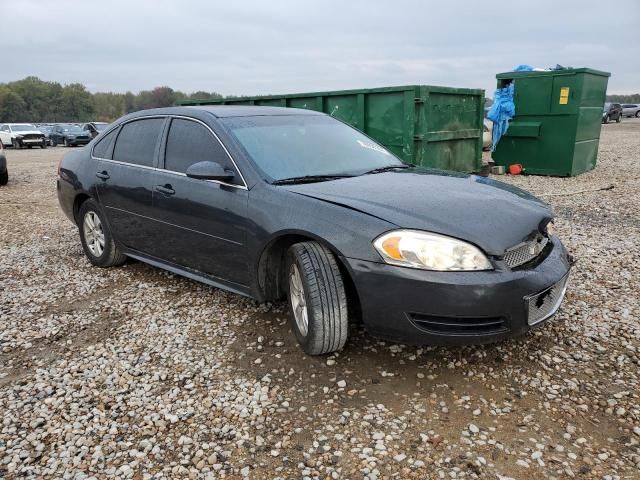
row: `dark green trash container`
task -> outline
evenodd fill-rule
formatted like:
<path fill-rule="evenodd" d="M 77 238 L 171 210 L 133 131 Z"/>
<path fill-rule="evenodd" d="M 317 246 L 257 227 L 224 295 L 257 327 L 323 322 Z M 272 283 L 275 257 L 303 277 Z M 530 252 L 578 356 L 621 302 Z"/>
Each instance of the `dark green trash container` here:
<path fill-rule="evenodd" d="M 484 90 L 417 85 L 382 88 L 263 96 L 226 98 L 215 100 L 182 102 L 182 105 L 240 104 L 302 108 L 325 112 L 351 125 L 369 135 L 405 161 L 429 167 L 467 172 L 477 172 L 481 166 L 484 98 Z"/>
<path fill-rule="evenodd" d="M 515 116 L 510 123 L 506 133 L 499 142 L 492 156 L 497 165 L 522 164 L 527 173 L 558 176 L 573 176 L 593 169 L 596 164 L 603 107 L 605 101 L 607 84 L 610 73 L 584 68 L 537 72 L 509 72 L 496 75 L 499 89 L 514 81 Z"/>

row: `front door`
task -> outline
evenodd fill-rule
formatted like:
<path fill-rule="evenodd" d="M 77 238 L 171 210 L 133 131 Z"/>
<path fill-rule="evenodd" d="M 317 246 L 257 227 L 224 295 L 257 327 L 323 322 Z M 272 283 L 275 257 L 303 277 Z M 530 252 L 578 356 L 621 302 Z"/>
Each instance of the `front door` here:
<path fill-rule="evenodd" d="M 0 128 L 0 142 L 1 140 L 4 145 L 11 145 L 11 133 L 9 128 L 8 125 L 2 125 Z"/>
<path fill-rule="evenodd" d="M 155 238 L 154 255 L 165 260 L 237 286 L 248 286 L 248 266 L 246 250 L 246 221 L 248 192 L 238 172 L 226 151 L 207 126 L 199 122 L 181 118 L 173 118 L 169 127 L 165 147 L 161 150 L 160 169 L 156 170 L 153 188 L 153 218 L 157 223 L 160 234 Z M 235 173 L 235 179 L 228 183 L 194 179 L 186 176 L 185 172 L 190 165 L 203 161 L 214 161 Z"/>
<path fill-rule="evenodd" d="M 155 240 L 154 223 L 151 219 L 152 189 L 155 162 L 157 158 L 160 140 L 165 118 L 155 117 L 131 121 L 125 124 L 117 131 L 113 131 L 96 144 L 93 154 L 96 159 L 96 172 L 98 197 L 105 211 L 109 225 L 116 239 L 126 247 L 148 254 Z"/>

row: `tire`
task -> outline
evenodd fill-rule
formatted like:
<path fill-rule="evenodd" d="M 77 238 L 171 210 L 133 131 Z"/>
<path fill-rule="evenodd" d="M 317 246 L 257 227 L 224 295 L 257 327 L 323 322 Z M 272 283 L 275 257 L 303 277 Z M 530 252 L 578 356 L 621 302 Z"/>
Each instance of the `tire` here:
<path fill-rule="evenodd" d="M 64 138 L 63 142 L 65 147 L 69 147 L 70 146 L 67 138 Z"/>
<path fill-rule="evenodd" d="M 619 114 L 618 118 L 616 119 L 616 123 L 620 123 L 622 120 L 622 114 Z"/>
<path fill-rule="evenodd" d="M 8 181 L 8 170 L 3 171 L 5 172 L 0 173 L 0 186 L 2 186 L 7 185 Z"/>
<path fill-rule="evenodd" d="M 321 355 L 340 350 L 345 345 L 348 335 L 348 317 L 347 298 L 341 273 L 334 255 L 327 249 L 316 242 L 311 241 L 293 244 L 287 252 L 284 274 L 290 313 L 291 325 L 302 348 L 308 355 Z M 307 320 L 305 329 L 304 316 Z"/>
<path fill-rule="evenodd" d="M 604 118 L 602 123 L 607 124 L 608 124 L 610 119 L 609 115 L 606 115 Z"/>
<path fill-rule="evenodd" d="M 41 149 L 46 149 L 47 147 L 47 142 L 45 141 L 44 140 L 41 146 Z"/>
<path fill-rule="evenodd" d="M 56 147 L 57 145 L 57 143 L 55 139 L 50 139 L 51 148 L 52 147 Z"/>
<path fill-rule="evenodd" d="M 640 118 L 640 110 L 636 112 L 635 115 L 636 118 Z"/>
<path fill-rule="evenodd" d="M 13 148 L 17 150 L 22 149 L 22 145 L 16 140 L 14 139 L 12 142 Z"/>
<path fill-rule="evenodd" d="M 99 205 L 94 200 L 88 199 L 81 205 L 78 216 L 78 224 L 80 237 L 83 249 L 87 257 L 92 264 L 99 267 L 108 267 L 120 265 L 126 261 L 126 257 L 119 249 L 115 243 Z M 100 234 L 102 237 L 102 249 L 98 248 L 100 243 L 99 238 Z M 86 236 L 90 236 L 89 240 Z"/>

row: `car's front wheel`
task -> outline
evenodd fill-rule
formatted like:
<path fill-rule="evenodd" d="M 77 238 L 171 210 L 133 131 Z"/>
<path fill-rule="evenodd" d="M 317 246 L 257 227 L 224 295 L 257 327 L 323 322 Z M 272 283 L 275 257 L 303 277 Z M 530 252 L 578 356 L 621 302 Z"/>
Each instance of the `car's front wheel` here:
<path fill-rule="evenodd" d="M 636 118 L 640 118 L 640 110 L 636 112 L 635 115 Z"/>
<path fill-rule="evenodd" d="M 67 138 L 64 138 L 63 142 L 65 147 L 69 147 L 70 146 L 69 142 Z"/>
<path fill-rule="evenodd" d="M 616 123 L 620 123 L 622 121 L 622 117 L 623 117 L 621 113 L 617 118 L 616 121 Z"/>
<path fill-rule="evenodd" d="M 86 201 L 81 205 L 78 216 L 79 230 L 82 245 L 86 256 L 92 264 L 101 267 L 109 267 L 123 264 L 127 258 L 121 252 L 115 243 L 110 231 L 104 219 L 101 209 L 95 201 L 90 199 Z"/>
<path fill-rule="evenodd" d="M 18 140 L 16 139 L 15 138 L 12 142 L 13 148 L 17 150 L 22 148 L 22 146 Z"/>
<path fill-rule="evenodd" d="M 311 241 L 294 244 L 288 251 L 285 268 L 287 289 L 292 327 L 301 346 L 306 353 L 312 355 L 321 355 L 339 350 L 345 345 L 348 334 L 348 316 L 347 299 L 342 276 L 335 257 L 329 250 L 316 242 Z"/>

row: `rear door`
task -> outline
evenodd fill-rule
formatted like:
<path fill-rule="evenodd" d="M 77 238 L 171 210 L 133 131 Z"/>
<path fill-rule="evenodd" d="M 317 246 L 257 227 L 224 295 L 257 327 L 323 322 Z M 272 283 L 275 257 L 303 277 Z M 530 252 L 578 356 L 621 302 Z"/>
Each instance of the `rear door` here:
<path fill-rule="evenodd" d="M 110 133 L 97 143 L 93 151 L 97 166 L 95 174 L 98 179 L 98 197 L 104 209 L 110 227 L 117 240 L 126 247 L 145 253 L 149 252 L 155 240 L 155 223 L 151 220 L 152 186 L 154 170 L 157 160 L 161 136 L 166 119 L 162 116 L 132 120 Z"/>
<path fill-rule="evenodd" d="M 166 135 L 166 143 L 160 154 L 160 167 L 155 174 L 153 194 L 153 218 L 157 221 L 159 233 L 155 239 L 154 255 L 167 261 L 211 276 L 237 287 L 248 286 L 248 265 L 246 251 L 246 221 L 248 193 L 240 174 L 227 151 L 208 126 L 196 120 L 181 117 L 172 119 Z M 228 183 L 189 178 L 184 174 L 189 166 L 200 161 L 214 161 L 235 173 L 235 179 Z"/>

